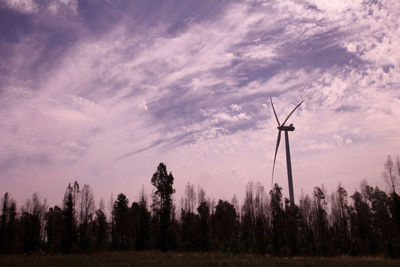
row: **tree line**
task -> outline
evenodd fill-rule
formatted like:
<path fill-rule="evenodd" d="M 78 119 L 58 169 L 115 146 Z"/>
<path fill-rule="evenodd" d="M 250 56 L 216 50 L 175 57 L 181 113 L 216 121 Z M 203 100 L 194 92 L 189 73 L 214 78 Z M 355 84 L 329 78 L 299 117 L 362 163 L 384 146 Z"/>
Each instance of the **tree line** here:
<path fill-rule="evenodd" d="M 36 192 L 17 212 L 17 205 L 9 193 L 5 193 L 2 202 L 0 222 L 0 253 L 85 253 L 107 250 L 143 250 L 150 249 L 192 251 L 217 251 L 263 253 L 280 256 L 311 255 L 384 255 L 395 257 L 400 256 L 400 198 L 396 190 L 400 180 L 400 161 L 398 157 L 395 163 L 389 155 L 382 174 L 392 189 L 388 193 L 377 187 L 372 187 L 365 183 L 351 195 L 339 184 L 335 192 L 328 194 L 323 186 L 314 188 L 312 195 L 302 195 L 298 205 L 291 205 L 287 198 L 283 199 L 281 187 L 276 183 L 268 193 L 261 184 L 251 182 L 247 184 L 244 200 L 240 207 L 235 197 L 232 201 L 220 200 L 216 201 L 206 197 L 205 191 L 188 183 L 178 211 L 173 199 L 174 190 L 173 186 L 174 178 L 171 172 L 168 173 L 165 164 L 160 163 L 151 180 L 154 189 L 149 202 L 143 188 L 137 202 L 130 203 L 125 194 L 118 194 L 117 199 L 110 202 L 111 216 L 107 218 L 103 201 L 96 210 L 92 188 L 88 185 L 80 186 L 77 181 L 67 186 L 61 206 L 48 207 L 46 201 L 42 201 Z"/>

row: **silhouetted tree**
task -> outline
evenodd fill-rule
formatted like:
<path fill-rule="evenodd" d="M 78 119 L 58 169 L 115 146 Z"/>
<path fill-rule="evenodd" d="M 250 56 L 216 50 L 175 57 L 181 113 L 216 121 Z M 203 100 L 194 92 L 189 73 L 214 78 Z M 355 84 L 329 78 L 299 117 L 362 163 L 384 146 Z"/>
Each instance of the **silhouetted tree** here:
<path fill-rule="evenodd" d="M 175 191 L 172 186 L 173 186 L 174 178 L 171 172 L 168 174 L 165 164 L 160 163 L 156 171 L 153 175 L 151 182 L 156 189 L 155 194 L 158 198 L 159 201 L 157 209 L 157 215 L 159 218 L 160 227 L 159 236 L 159 248 L 163 251 L 173 248 L 174 238 L 169 228 L 171 223 L 172 208 L 173 206 L 172 199 L 172 195 Z"/>
<path fill-rule="evenodd" d="M 388 155 L 387 162 L 386 160 L 383 176 L 385 180 L 390 187 L 393 193 L 396 193 L 396 186 L 399 184 L 400 180 L 400 161 L 398 157 L 397 160 L 396 164 L 394 163 L 390 155 Z"/>
<path fill-rule="evenodd" d="M 285 198 L 285 231 L 287 234 L 287 239 L 286 241 L 288 250 L 286 253 L 293 256 L 298 254 L 298 250 L 299 250 L 298 246 L 300 242 L 299 237 L 300 239 L 299 234 L 301 227 L 301 216 L 299 208 L 297 205 L 292 205 L 287 198 L 286 200 Z"/>
<path fill-rule="evenodd" d="M 46 228 L 47 238 L 47 247 L 50 252 L 58 252 L 62 250 L 62 245 L 65 229 L 65 224 L 63 212 L 58 206 L 54 206 L 53 208 L 50 208 L 45 217 L 46 225 L 45 230 Z"/>
<path fill-rule="evenodd" d="M 396 190 L 396 186 L 398 186 L 400 182 L 400 158 L 397 156 L 395 164 L 393 161 L 391 157 L 392 156 L 388 156 L 386 163 L 385 163 L 383 176 L 385 180 L 390 187 L 392 191 L 390 195 L 390 211 L 396 224 L 398 229 L 400 229 L 400 197 L 397 193 Z"/>
<path fill-rule="evenodd" d="M 391 192 L 390 199 L 391 203 L 390 204 L 390 211 L 393 216 L 393 218 L 398 229 L 400 229 L 400 197 L 397 193 L 393 192 L 392 194 Z"/>
<path fill-rule="evenodd" d="M 209 224 L 210 210 L 208 205 L 206 201 L 203 200 L 198 207 L 197 210 L 199 217 L 199 249 L 203 251 L 207 251 L 209 248 Z"/>
<path fill-rule="evenodd" d="M 215 224 L 217 241 L 219 242 L 218 246 L 224 251 L 235 249 L 233 246 L 236 240 L 234 240 L 237 228 L 237 214 L 235 209 L 233 205 L 227 201 L 219 200 L 217 205 L 215 209 Z"/>
<path fill-rule="evenodd" d="M 106 215 L 104 214 L 103 207 L 101 207 L 95 212 L 96 214 L 94 222 L 93 230 L 95 237 L 95 248 L 98 250 L 103 250 L 107 248 L 107 247 L 109 228 L 107 221 Z"/>
<path fill-rule="evenodd" d="M 271 232 L 272 230 L 272 241 L 271 239 L 272 247 L 272 253 L 275 255 L 279 255 L 282 253 L 281 249 L 284 244 L 284 240 L 286 240 L 286 234 L 284 230 L 284 215 L 282 199 L 282 194 L 281 192 L 282 188 L 275 184 L 273 189 L 270 192 L 270 204 L 272 227 Z"/>
<path fill-rule="evenodd" d="M 269 205 L 268 196 L 264 188 L 260 183 L 256 183 L 255 188 L 254 210 L 255 212 L 255 251 L 262 253 L 267 253 L 268 237 L 268 232 L 270 228 L 270 212 Z"/>
<path fill-rule="evenodd" d="M 368 204 L 363 197 L 362 194 L 356 191 L 351 197 L 353 200 L 353 205 L 350 209 L 351 214 L 350 218 L 351 226 L 352 241 L 351 253 L 355 255 L 367 255 L 371 253 L 376 254 L 378 250 L 378 246 L 376 234 L 373 228 L 372 219 L 372 213 L 370 208 Z"/>
<path fill-rule="evenodd" d="M 23 244 L 23 250 L 28 253 L 32 252 L 37 251 L 42 247 L 42 241 L 44 238 L 42 229 L 44 228 L 44 219 L 46 207 L 46 202 L 42 203 L 37 193 L 33 193 L 32 200 L 27 200 L 25 206 L 21 211 L 21 215 L 19 219 L 19 227 L 20 239 Z"/>
<path fill-rule="evenodd" d="M 159 248 L 160 246 L 160 197 L 156 194 L 154 189 L 151 195 L 152 197 L 151 209 L 150 226 L 150 246 L 153 248 Z"/>
<path fill-rule="evenodd" d="M 377 234 L 378 238 L 381 242 L 379 250 L 383 250 L 386 254 L 393 257 L 394 255 L 398 253 L 396 246 L 396 242 L 398 238 L 399 232 L 396 224 L 392 224 L 392 219 L 390 213 L 390 199 L 386 193 L 377 187 L 373 188 L 367 185 L 365 189 L 366 197 L 371 204 L 372 218 L 373 227 Z"/>
<path fill-rule="evenodd" d="M 128 216 L 129 216 L 128 202 L 129 202 L 125 195 L 121 193 L 118 196 L 116 201 L 115 201 L 112 214 L 113 218 L 112 233 L 112 237 L 113 247 L 116 249 L 129 249 L 130 245 L 129 238 L 129 220 Z"/>
<path fill-rule="evenodd" d="M 242 207 L 241 222 L 241 240 L 245 250 L 250 252 L 254 248 L 255 244 L 256 235 L 256 231 L 255 227 L 256 221 L 254 198 L 254 182 L 249 182 L 246 187 L 246 193 L 244 202 Z"/>
<path fill-rule="evenodd" d="M 73 245 L 77 239 L 77 232 L 76 217 L 75 219 L 76 213 L 76 203 L 77 197 L 79 193 L 79 184 L 75 181 L 72 187 L 70 183 L 66 190 L 64 198 L 63 216 L 64 220 L 64 230 L 62 245 L 64 253 L 71 253 Z"/>
<path fill-rule="evenodd" d="M 2 212 L 0 222 L 0 251 L 3 252 L 6 250 L 7 244 L 7 230 L 6 232 L 8 221 L 10 204 L 9 203 L 10 199 L 9 198 L 9 194 L 10 193 L 6 192 L 2 200 Z"/>
<path fill-rule="evenodd" d="M 349 221 L 350 217 L 349 212 L 349 208 L 347 196 L 347 192 L 339 183 L 339 185 L 335 193 L 332 194 L 331 199 L 331 215 L 330 213 L 332 228 L 332 234 L 333 244 L 335 248 L 337 253 L 348 253 L 350 248 L 349 246 L 350 240 L 350 226 Z"/>
<path fill-rule="evenodd" d="M 8 211 L 9 215 L 7 227 L 6 229 L 8 237 L 7 241 L 8 247 L 7 251 L 11 252 L 15 252 L 17 249 L 17 225 L 18 221 L 17 220 L 16 203 L 13 199 L 10 202 L 10 207 Z"/>
<path fill-rule="evenodd" d="M 313 211 L 313 227 L 316 244 L 317 249 L 317 253 L 320 254 L 327 255 L 329 251 L 329 228 L 327 214 L 327 205 L 325 191 L 322 186 L 322 189 L 318 187 L 314 187 Z"/>
<path fill-rule="evenodd" d="M 136 249 L 141 250 L 145 249 L 149 246 L 150 224 L 151 215 L 147 208 L 147 202 L 143 188 L 141 194 L 141 195 L 139 203 L 139 231 L 138 236 L 136 242 Z"/>
<path fill-rule="evenodd" d="M 95 205 L 94 198 L 91 187 L 89 185 L 85 184 L 80 192 L 80 213 L 79 220 L 80 218 L 79 231 L 79 244 L 81 252 L 85 252 L 89 250 L 92 245 L 94 241 L 90 232 L 91 231 L 90 227 L 92 223 L 93 217 L 95 210 Z"/>
<path fill-rule="evenodd" d="M 196 194 L 194 186 L 188 183 L 182 200 L 180 221 L 177 221 L 176 208 L 172 199 L 174 178 L 171 173 L 167 173 L 166 166 L 161 162 L 152 178 L 154 189 L 152 194 L 151 213 L 147 207 L 147 201 L 143 188 L 138 202 L 133 202 L 131 207 L 124 193 L 119 194 L 116 200 L 111 201 L 111 220 L 109 225 L 104 210 L 104 204 L 100 201 L 100 208 L 95 211 L 92 189 L 86 184 L 81 190 L 78 183 L 69 184 L 65 192 L 62 207 L 54 206 L 47 210 L 46 201 L 41 201 L 36 192 L 16 213 L 17 205 L 7 192 L 2 199 L 0 219 L 0 253 L 37 252 L 43 250 L 53 253 L 87 252 L 93 250 L 116 249 L 122 250 L 135 249 L 140 250 L 158 248 L 165 250 L 179 248 L 183 250 L 217 250 L 234 252 L 243 251 L 266 253 L 283 256 L 306 255 L 335 255 L 342 254 L 365 255 L 375 255 L 384 254 L 391 257 L 400 257 L 400 200 L 397 193 L 400 176 L 400 159 L 394 162 L 389 156 L 385 166 L 384 178 L 390 185 L 389 193 L 363 183 L 360 192 L 356 191 L 348 200 L 347 191 L 339 184 L 336 191 L 331 194 L 328 211 L 327 194 L 323 187 L 314 187 L 312 199 L 308 195 L 300 197 L 299 206 L 291 205 L 288 200 L 282 201 L 282 189 L 276 183 L 268 196 L 260 183 L 249 183 L 246 188 L 246 194 L 239 215 L 237 197 L 233 198 L 231 202 L 219 200 L 217 206 L 214 200 L 206 199 L 204 190 L 198 188 Z"/>
<path fill-rule="evenodd" d="M 15 252 L 17 248 L 17 233 L 16 202 L 11 198 L 9 193 L 7 191 L 4 195 L 2 203 L 3 203 L 1 219 L 0 220 L 0 247 L 1 251 L 6 252 Z"/>
<path fill-rule="evenodd" d="M 182 248 L 190 250 L 194 250 L 198 248 L 199 237 L 198 220 L 198 216 L 194 212 L 196 200 L 196 196 L 194 188 L 194 185 L 192 185 L 188 182 L 185 188 L 185 193 L 183 197 L 182 203 L 181 216 L 181 236 Z"/>
<path fill-rule="evenodd" d="M 304 255 L 315 255 L 316 249 L 315 239 L 313 231 L 312 222 L 312 202 L 309 195 L 304 196 L 304 195 L 300 198 L 299 205 L 300 214 L 301 216 L 300 235 L 299 254 Z"/>
<path fill-rule="evenodd" d="M 129 244 L 131 248 L 136 248 L 140 230 L 140 210 L 139 203 L 137 202 L 133 202 L 129 210 L 129 240 Z"/>

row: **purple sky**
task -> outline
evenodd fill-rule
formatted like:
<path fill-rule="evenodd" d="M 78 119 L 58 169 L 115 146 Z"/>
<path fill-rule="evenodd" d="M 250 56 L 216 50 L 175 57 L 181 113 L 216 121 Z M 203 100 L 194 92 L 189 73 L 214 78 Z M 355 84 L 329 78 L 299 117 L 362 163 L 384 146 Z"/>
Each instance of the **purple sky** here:
<path fill-rule="evenodd" d="M 204 188 L 208 196 L 230 200 L 235 193 L 242 199 L 247 181 L 260 181 L 269 191 L 277 129 L 268 97 L 273 96 L 281 122 L 299 100 L 305 102 L 289 120 L 296 128 L 290 137 L 296 199 L 303 191 L 309 194 L 314 186 L 324 184 L 331 193 L 340 181 L 351 193 L 364 178 L 372 185 L 384 186 L 381 174 L 387 154 L 400 155 L 400 1 L 318 0 L 234 1 L 116 0 L 0 0 L 0 194 L 9 191 L 20 205 L 36 191 L 51 204 L 60 204 L 68 182 L 92 185 L 97 199 L 124 192 L 130 200 L 136 200 L 143 184 L 147 192 L 151 191 L 150 179 L 160 161 L 174 173 L 177 203 L 187 181 Z M 284 188 L 284 196 L 288 197 L 284 142 L 278 152 L 275 180 Z"/>

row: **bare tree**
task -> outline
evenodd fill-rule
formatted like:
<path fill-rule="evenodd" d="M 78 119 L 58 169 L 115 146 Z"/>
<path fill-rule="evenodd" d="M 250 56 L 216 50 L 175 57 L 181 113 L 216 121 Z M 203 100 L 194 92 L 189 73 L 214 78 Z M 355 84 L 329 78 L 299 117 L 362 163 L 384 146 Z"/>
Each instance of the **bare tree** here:
<path fill-rule="evenodd" d="M 82 189 L 80 193 L 80 222 L 81 224 L 86 223 L 86 224 L 91 222 L 92 221 L 95 210 L 95 203 L 94 198 L 91 187 L 89 185 L 85 184 Z"/>
<path fill-rule="evenodd" d="M 112 224 L 113 220 L 113 215 L 112 217 L 113 208 L 115 200 L 115 198 L 112 192 L 111 194 L 108 205 L 108 210 L 110 218 L 109 220 Z"/>
<path fill-rule="evenodd" d="M 102 197 L 99 202 L 99 209 L 104 212 L 105 210 L 105 201 Z"/>
<path fill-rule="evenodd" d="M 311 199 L 309 195 L 305 195 L 304 197 L 303 193 L 300 199 L 300 212 L 305 221 L 306 224 L 311 227 L 312 221 L 312 203 Z"/>
<path fill-rule="evenodd" d="M 322 250 L 319 253 L 326 254 L 328 249 L 327 244 L 329 239 L 327 212 L 326 190 L 322 184 L 322 187 L 314 187 L 314 193 L 312 210 L 313 216 L 313 227 L 318 247 Z"/>
<path fill-rule="evenodd" d="M 239 206 L 237 196 L 238 195 L 234 194 L 231 201 L 232 206 L 235 208 L 235 211 L 239 211 Z"/>
<path fill-rule="evenodd" d="M 147 208 L 148 198 L 146 193 L 145 190 L 144 186 L 142 184 L 142 187 L 139 194 L 139 203 L 142 202 L 145 204 L 146 210 Z"/>
<path fill-rule="evenodd" d="M 255 239 L 255 220 L 254 189 L 254 183 L 251 181 L 246 184 L 246 192 L 244 202 L 242 206 L 241 213 L 241 239 L 243 243 L 246 250 L 252 249 L 254 245 Z"/>
<path fill-rule="evenodd" d="M 383 177 L 387 183 L 391 188 L 393 193 L 396 194 L 395 186 L 399 183 L 400 175 L 400 160 L 398 157 L 396 163 L 396 167 L 390 155 L 388 155 L 387 161 L 386 161 L 384 170 Z"/>
<path fill-rule="evenodd" d="M 188 182 L 185 188 L 185 194 L 183 202 L 183 207 L 185 211 L 190 213 L 194 212 L 196 205 L 196 201 L 195 186 L 191 184 Z"/>
<path fill-rule="evenodd" d="M 200 188 L 200 186 L 198 186 L 198 194 L 197 198 L 198 206 L 200 206 L 202 202 L 205 202 L 206 200 L 206 195 L 204 189 Z"/>
<path fill-rule="evenodd" d="M 265 190 L 264 186 L 259 182 L 257 182 L 255 186 L 255 211 L 256 215 L 260 217 L 261 216 L 266 218 L 269 217 L 269 204 L 268 206 L 269 201 L 267 192 Z"/>
<path fill-rule="evenodd" d="M 332 238 L 334 239 L 336 244 L 338 244 L 338 249 L 341 249 L 345 254 L 348 246 L 349 234 L 349 209 L 347 196 L 347 191 L 343 188 L 341 184 L 339 184 L 336 192 L 331 194 L 331 209 L 330 218 L 333 234 Z"/>
<path fill-rule="evenodd" d="M 40 234 L 41 240 L 44 240 L 45 238 L 46 233 L 45 228 L 45 222 L 44 224 L 46 211 L 48 209 L 47 202 L 47 201 L 45 198 L 43 202 L 41 201 L 39 196 L 38 193 L 35 192 L 32 197 L 33 207 L 33 214 L 38 216 L 40 223 Z"/>
<path fill-rule="evenodd" d="M 396 166 L 395 166 L 397 181 L 399 181 L 400 179 L 400 157 L 398 156 L 397 155 L 396 162 Z"/>

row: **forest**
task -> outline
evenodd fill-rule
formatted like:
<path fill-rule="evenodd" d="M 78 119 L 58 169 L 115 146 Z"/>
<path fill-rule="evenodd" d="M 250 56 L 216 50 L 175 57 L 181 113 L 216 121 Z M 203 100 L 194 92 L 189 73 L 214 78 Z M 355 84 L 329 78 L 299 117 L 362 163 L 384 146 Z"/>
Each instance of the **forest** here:
<path fill-rule="evenodd" d="M 400 161 L 398 156 L 395 161 L 389 155 L 383 168 L 383 178 L 391 190 L 386 191 L 363 182 L 359 189 L 350 194 L 339 184 L 334 192 L 328 194 L 323 186 L 314 188 L 312 195 L 302 195 L 296 205 L 291 205 L 289 201 L 282 196 L 282 190 L 277 183 L 268 193 L 261 183 L 248 182 L 243 203 L 239 204 L 235 197 L 230 201 L 209 199 L 204 190 L 189 183 L 179 204 L 174 203 L 174 177 L 161 162 L 150 181 L 154 188 L 148 198 L 143 189 L 137 201 L 130 203 L 125 194 L 121 193 L 110 204 L 110 216 L 107 216 L 104 201 L 96 207 L 92 188 L 86 184 L 82 186 L 76 181 L 67 186 L 60 206 L 49 207 L 36 192 L 20 209 L 7 191 L 2 198 L 0 222 L 0 253 L 5 254 L 24 253 L 28 254 L 43 253 L 88 253 L 100 251 L 140 251 L 144 250 L 179 251 L 217 251 L 235 253 L 256 253 L 277 256 L 325 256 L 348 255 L 356 256 L 383 255 L 394 258 L 400 256 L 400 197 L 396 190 L 400 180 Z"/>

